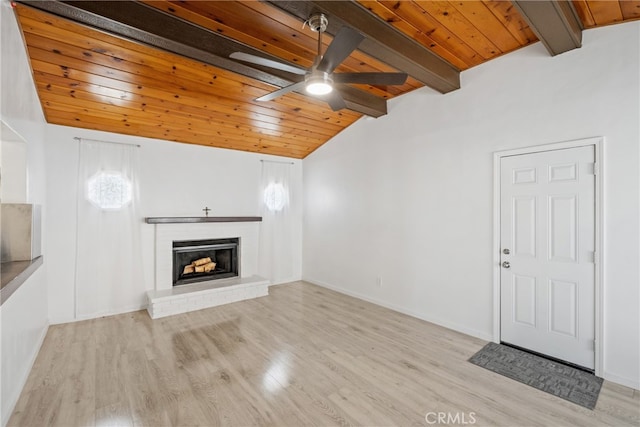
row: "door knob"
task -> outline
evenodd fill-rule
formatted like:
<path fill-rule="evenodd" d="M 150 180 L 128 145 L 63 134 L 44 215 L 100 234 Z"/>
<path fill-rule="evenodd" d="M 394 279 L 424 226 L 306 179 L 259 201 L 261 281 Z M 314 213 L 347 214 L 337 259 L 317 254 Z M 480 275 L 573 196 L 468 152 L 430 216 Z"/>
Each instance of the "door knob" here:
<path fill-rule="evenodd" d="M 506 248 L 504 249 L 503 250 L 503 254 L 507 255 L 510 254 L 510 250 Z"/>
<path fill-rule="evenodd" d="M 507 261 L 506 261 L 502 263 L 502 267 L 504 268 L 508 268 L 506 269 L 510 268 L 510 263 Z"/>

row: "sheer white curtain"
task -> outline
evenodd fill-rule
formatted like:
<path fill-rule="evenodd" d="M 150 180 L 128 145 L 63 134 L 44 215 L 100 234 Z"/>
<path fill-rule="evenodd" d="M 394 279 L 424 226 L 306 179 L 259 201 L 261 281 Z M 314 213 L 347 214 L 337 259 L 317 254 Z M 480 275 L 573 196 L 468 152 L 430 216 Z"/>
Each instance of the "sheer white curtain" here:
<path fill-rule="evenodd" d="M 293 276 L 293 239 L 290 203 L 290 181 L 291 167 L 290 163 L 262 161 L 261 195 L 262 217 L 260 228 L 259 274 L 274 283 L 281 283 L 291 280 Z"/>
<path fill-rule="evenodd" d="M 137 309 L 143 306 L 145 288 L 142 271 L 142 261 L 140 241 L 140 224 L 138 187 L 139 151 L 138 146 L 80 140 L 79 154 L 77 209 L 76 298 L 76 318 L 87 318 Z"/>

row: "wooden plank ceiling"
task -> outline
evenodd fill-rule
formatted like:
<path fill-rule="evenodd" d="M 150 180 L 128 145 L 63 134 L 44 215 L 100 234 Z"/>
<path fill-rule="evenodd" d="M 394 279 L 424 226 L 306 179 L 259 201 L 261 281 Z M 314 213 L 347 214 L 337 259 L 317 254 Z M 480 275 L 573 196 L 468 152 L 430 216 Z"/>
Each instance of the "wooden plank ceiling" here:
<path fill-rule="evenodd" d="M 353 85 L 354 108 L 334 112 L 322 101 L 293 92 L 267 103 L 253 100 L 278 88 L 265 80 L 190 58 L 82 24 L 32 7 L 36 2 L 28 5 L 18 4 L 16 10 L 27 47 L 38 92 L 47 121 L 54 124 L 297 158 L 305 157 L 367 112 L 367 100 L 381 100 L 383 109 L 371 115 L 384 114 L 384 101 L 432 83 L 420 75 L 384 62 L 374 49 L 362 45 L 338 67 L 337 72 L 407 72 L 411 75 L 403 86 Z M 358 11 L 381 19 L 388 26 L 411 39 L 412 43 L 457 73 L 537 41 L 537 37 L 510 1 L 386 1 L 358 0 Z M 251 1 L 143 1 L 150 9 L 187 22 L 300 67 L 311 67 L 316 54 L 317 37 L 291 9 L 297 5 Z M 573 5 L 584 27 L 588 28 L 640 18 L 640 1 L 597 1 L 575 0 Z M 330 35 L 324 35 L 324 50 L 332 40 Z M 365 108 L 357 107 L 360 99 Z"/>

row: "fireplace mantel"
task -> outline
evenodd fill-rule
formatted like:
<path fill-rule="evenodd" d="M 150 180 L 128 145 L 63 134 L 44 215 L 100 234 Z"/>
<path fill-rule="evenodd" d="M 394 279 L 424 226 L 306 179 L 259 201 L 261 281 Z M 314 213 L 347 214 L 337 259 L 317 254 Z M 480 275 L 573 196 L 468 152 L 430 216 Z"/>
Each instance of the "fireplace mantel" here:
<path fill-rule="evenodd" d="M 164 224 L 207 223 L 230 222 L 261 222 L 263 217 L 255 216 L 248 217 L 240 216 L 231 216 L 229 217 L 146 217 L 145 222 L 149 224 Z"/>

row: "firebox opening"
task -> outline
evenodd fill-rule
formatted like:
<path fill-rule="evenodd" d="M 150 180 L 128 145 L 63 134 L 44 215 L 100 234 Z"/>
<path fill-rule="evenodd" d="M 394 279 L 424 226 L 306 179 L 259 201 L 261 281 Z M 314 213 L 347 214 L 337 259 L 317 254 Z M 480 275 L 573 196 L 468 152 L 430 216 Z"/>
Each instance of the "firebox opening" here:
<path fill-rule="evenodd" d="M 235 277 L 239 276 L 239 238 L 227 238 L 223 239 L 217 239 L 178 241 L 173 241 L 173 286 L 182 285 L 191 283 Z"/>

